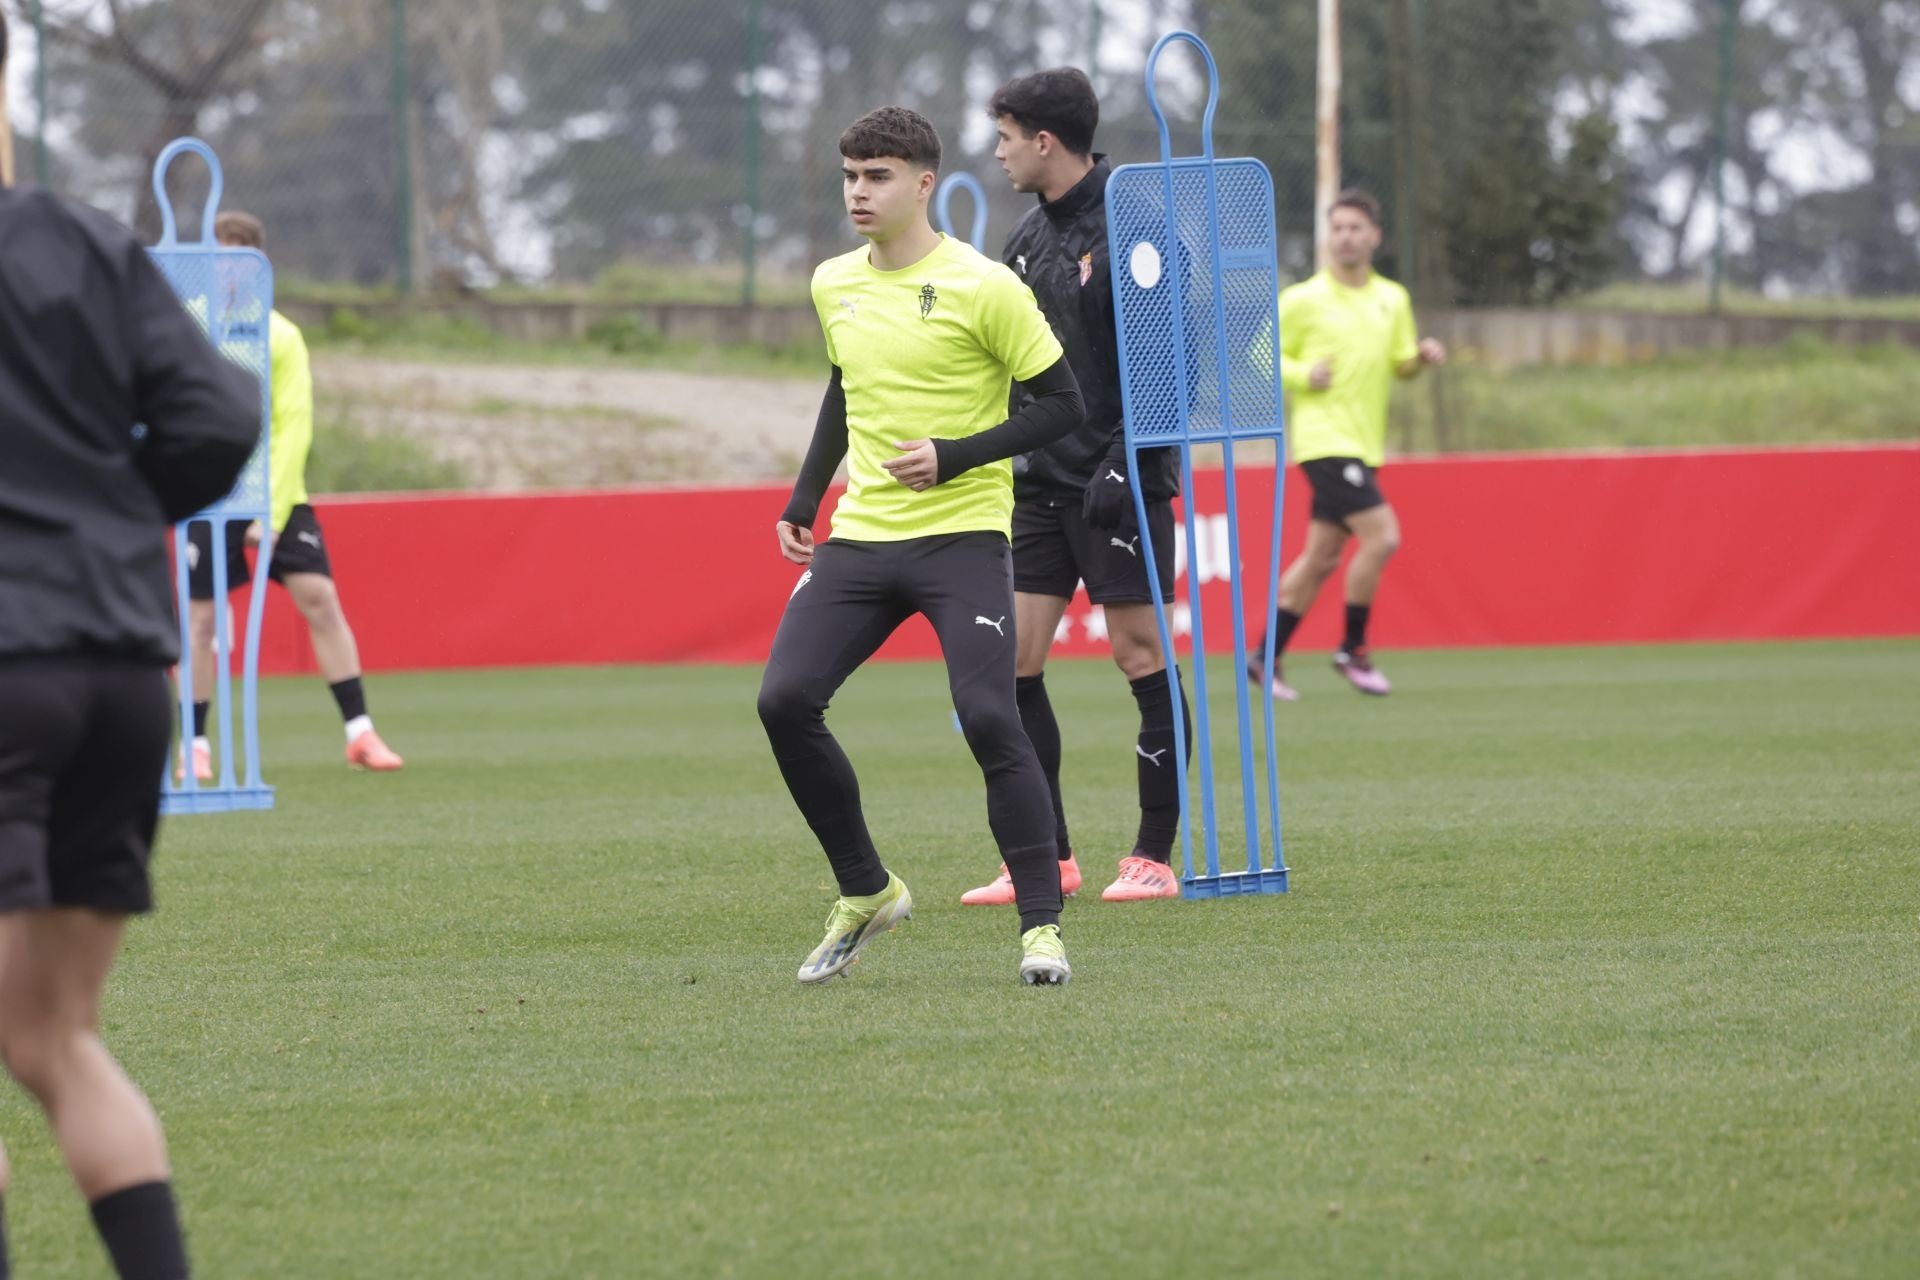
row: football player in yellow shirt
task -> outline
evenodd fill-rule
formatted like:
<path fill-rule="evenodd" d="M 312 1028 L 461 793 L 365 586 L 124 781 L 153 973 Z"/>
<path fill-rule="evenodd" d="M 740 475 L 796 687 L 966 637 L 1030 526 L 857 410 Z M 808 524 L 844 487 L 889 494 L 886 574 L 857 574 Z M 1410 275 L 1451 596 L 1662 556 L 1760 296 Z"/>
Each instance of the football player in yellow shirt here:
<path fill-rule="evenodd" d="M 1287 434 L 1291 456 L 1308 480 L 1313 496 L 1306 546 L 1282 576 L 1274 636 L 1276 657 L 1270 685 L 1274 698 L 1290 701 L 1299 696 L 1282 678 L 1280 654 L 1327 579 L 1337 570 L 1349 538 L 1358 544 L 1345 578 L 1346 622 L 1343 640 L 1333 659 L 1334 666 L 1360 693 L 1389 694 L 1391 682 L 1373 665 L 1367 643 L 1367 625 L 1384 568 L 1401 543 L 1399 521 L 1378 486 L 1392 384 L 1446 361 L 1447 351 L 1439 340 L 1417 338 L 1409 295 L 1402 286 L 1375 273 L 1370 263 L 1381 242 L 1380 205 L 1368 192 L 1350 189 L 1339 194 L 1329 214 L 1330 267 L 1280 293 L 1281 377 L 1287 397 Z M 1266 677 L 1256 657 L 1249 670 L 1256 682 Z"/>
<path fill-rule="evenodd" d="M 840 891 L 822 939 L 798 972 L 800 982 L 826 982 L 852 964 L 870 941 L 912 914 L 908 887 L 884 865 L 865 826 L 855 774 L 823 718 L 836 689 L 910 616 L 926 616 L 943 646 L 953 706 L 985 780 L 989 824 L 1015 888 L 1022 943 L 1021 980 L 1032 985 L 1061 985 L 1071 976 L 1060 934 L 1061 883 L 1050 789 L 1015 703 L 1016 639 L 1010 544 L 1013 457 L 1062 438 L 1083 422 L 1083 404 L 1074 376 L 1031 291 L 1009 268 L 932 229 L 927 216 L 941 157 L 939 137 L 924 117 L 901 107 L 883 107 L 856 121 L 840 138 L 844 204 L 863 247 L 819 265 L 811 286 L 832 370 L 811 446 L 776 532 L 781 554 L 805 569 L 793 588 L 764 673 L 757 706 L 783 777 L 832 865 Z M 816 546 L 813 525 L 822 498 L 844 458 L 850 482 L 833 515 L 831 538 Z M 1009 392 L 1016 378 L 1032 397 L 1009 418 Z"/>
<path fill-rule="evenodd" d="M 345 759 L 352 768 L 374 771 L 397 771 L 405 763 L 377 734 L 368 710 L 356 640 L 341 605 L 319 521 L 308 501 L 304 475 L 313 432 L 311 375 L 306 344 L 298 327 L 276 310 L 269 317 L 271 381 L 270 482 L 275 539 L 268 576 L 285 587 L 308 627 L 314 659 L 336 702 L 345 726 Z M 197 521 L 189 526 L 189 594 L 194 690 L 205 695 L 213 691 L 215 622 L 209 523 Z M 231 210 L 216 218 L 215 235 L 224 246 L 264 249 L 264 225 L 251 214 Z M 252 576 L 243 549 L 262 540 L 259 527 L 228 523 L 229 590 L 245 586 Z M 199 781 L 213 778 L 211 746 L 207 733 L 208 700 L 195 701 L 191 761 Z"/>

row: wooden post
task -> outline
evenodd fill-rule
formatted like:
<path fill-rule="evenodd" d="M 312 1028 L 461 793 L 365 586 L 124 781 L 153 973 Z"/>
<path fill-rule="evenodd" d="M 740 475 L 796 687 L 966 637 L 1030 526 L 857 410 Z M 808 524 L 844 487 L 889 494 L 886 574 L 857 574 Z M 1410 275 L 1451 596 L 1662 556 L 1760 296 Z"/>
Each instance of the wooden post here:
<path fill-rule="evenodd" d="M 1316 85 L 1316 175 L 1314 204 L 1316 261 L 1318 270 L 1328 266 L 1327 220 L 1340 187 L 1339 107 L 1341 94 L 1340 21 L 1339 0 L 1318 0 L 1318 55 Z"/>
<path fill-rule="evenodd" d="M 0 186 L 11 186 L 13 182 L 14 162 L 12 132 L 7 110 L 4 89 L 4 63 L 0 63 Z"/>
<path fill-rule="evenodd" d="M 11 124 L 8 115 L 5 88 L 6 57 L 0 52 L 0 186 L 11 186 L 13 181 L 14 161 Z M 36 49 L 36 56 L 44 62 L 44 45 Z M 44 135 L 45 123 L 43 118 L 39 124 L 39 132 Z M 4 21 L 4 17 L 0 15 L 0 21 Z"/>

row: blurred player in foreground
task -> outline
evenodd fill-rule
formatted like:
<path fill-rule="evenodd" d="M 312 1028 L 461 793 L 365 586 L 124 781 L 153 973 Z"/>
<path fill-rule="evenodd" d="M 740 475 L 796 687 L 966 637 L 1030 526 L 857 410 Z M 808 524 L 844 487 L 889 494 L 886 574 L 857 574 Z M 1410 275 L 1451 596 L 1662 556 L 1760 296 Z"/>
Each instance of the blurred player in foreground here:
<path fill-rule="evenodd" d="M 181 1280 L 189 1271 L 157 1115 L 99 1038 L 99 1002 L 129 916 L 152 908 L 149 869 L 172 722 L 166 670 L 179 657 L 166 527 L 229 492 L 259 437 L 258 387 L 214 351 L 131 233 L 105 217 L 42 192 L 14 193 L 0 160 L 0 1060 L 40 1105 L 119 1276 L 131 1280 Z M 4 70 L 5 18 L 0 14 L 0 70 Z M 0 1278 L 10 1273 L 0 1235 Z"/>
<path fill-rule="evenodd" d="M 1308 481 L 1313 495 L 1306 547 L 1283 573 L 1274 625 L 1275 668 L 1271 674 L 1271 695 L 1290 702 L 1299 695 L 1283 681 L 1280 655 L 1327 579 L 1337 570 L 1349 537 L 1359 543 L 1345 577 L 1345 635 L 1333 658 L 1334 668 L 1363 694 L 1387 695 L 1391 683 L 1373 664 L 1366 637 L 1371 611 L 1385 566 L 1400 545 L 1400 524 L 1378 485 L 1393 380 L 1416 377 L 1426 366 L 1444 364 L 1447 350 L 1436 338 L 1418 339 L 1407 290 L 1373 271 L 1371 261 L 1381 242 L 1380 205 L 1369 193 L 1350 189 L 1341 193 L 1329 213 L 1330 267 L 1280 293 L 1281 377 L 1288 399 L 1287 436 L 1291 454 Z M 1248 668 L 1256 682 L 1267 677 L 1257 656 Z"/>
<path fill-rule="evenodd" d="M 268 575 L 284 587 L 307 624 L 315 660 L 345 723 L 346 763 L 357 769 L 393 772 L 405 763 L 377 734 L 368 710 L 356 640 L 342 609 L 320 525 L 307 496 L 304 474 L 313 434 L 312 382 L 307 348 L 299 328 L 276 310 L 271 314 L 269 331 L 272 418 L 269 448 L 274 538 Z M 203 694 L 213 689 L 216 626 L 210 525 L 197 521 L 189 527 L 189 589 L 194 690 Z M 248 213 L 226 211 L 216 219 L 216 235 L 222 245 L 265 250 L 263 223 Z M 261 542 L 260 528 L 231 522 L 227 524 L 229 590 L 246 586 L 252 578 L 244 550 Z M 200 781 L 211 781 L 214 772 L 207 729 L 210 701 L 198 700 L 193 705 L 192 765 Z"/>
<path fill-rule="evenodd" d="M 1060 933 L 1061 885 L 1048 783 L 1021 723 L 1015 695 L 1016 645 L 1009 533 L 1013 502 L 1010 458 L 1057 440 L 1080 426 L 1084 408 L 1072 371 L 1028 288 L 1007 268 L 931 228 L 927 214 L 942 154 L 938 136 L 923 116 L 888 106 L 857 120 L 840 138 L 844 202 L 863 247 L 820 264 L 811 287 L 833 369 L 812 442 L 776 532 L 782 555 L 802 566 L 768 659 L 757 706 L 785 782 L 832 864 L 841 891 L 822 940 L 799 970 L 800 982 L 823 982 L 848 968 L 873 938 L 911 915 L 908 887 L 884 866 L 864 823 L 856 776 L 823 718 L 836 689 L 910 616 L 925 615 L 941 641 L 954 708 L 986 783 L 989 822 L 1015 890 L 1022 944 L 1020 978 L 1030 984 L 1061 984 L 1071 976 Z M 812 524 L 841 459 L 848 460 L 849 487 L 832 517 L 832 537 L 816 548 Z M 1032 399 L 1009 418 L 1006 413 L 1013 379 L 1023 382 Z"/>

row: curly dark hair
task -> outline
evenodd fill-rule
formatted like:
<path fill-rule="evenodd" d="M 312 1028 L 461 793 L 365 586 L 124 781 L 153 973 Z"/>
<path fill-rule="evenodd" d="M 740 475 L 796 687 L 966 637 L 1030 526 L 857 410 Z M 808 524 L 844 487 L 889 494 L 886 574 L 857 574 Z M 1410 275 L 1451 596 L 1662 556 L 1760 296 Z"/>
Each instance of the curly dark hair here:
<path fill-rule="evenodd" d="M 1087 76 L 1077 68 L 1063 67 L 1045 70 L 1010 80 L 993 94 L 987 110 L 991 119 L 1010 118 L 1030 137 L 1041 130 L 1053 134 L 1070 152 L 1081 157 L 1090 154 L 1099 118 L 1099 101 Z"/>
<path fill-rule="evenodd" d="M 937 171 L 941 164 L 942 148 L 938 134 L 926 118 L 913 110 L 898 106 L 885 106 L 870 112 L 853 123 L 839 138 L 839 151 L 845 158 L 855 160 L 898 158 L 920 168 Z"/>
<path fill-rule="evenodd" d="M 248 212 L 232 210 L 222 212 L 217 216 L 215 226 L 216 237 L 223 242 L 265 251 L 265 229 L 262 220 Z"/>

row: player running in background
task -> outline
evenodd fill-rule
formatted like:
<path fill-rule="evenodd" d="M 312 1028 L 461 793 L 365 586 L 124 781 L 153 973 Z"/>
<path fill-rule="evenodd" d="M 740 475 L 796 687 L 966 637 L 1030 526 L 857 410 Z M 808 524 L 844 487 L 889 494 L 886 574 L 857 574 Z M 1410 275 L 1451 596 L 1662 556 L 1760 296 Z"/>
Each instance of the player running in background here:
<path fill-rule="evenodd" d="M 1416 377 L 1425 366 L 1445 363 L 1446 349 L 1436 338 L 1418 339 L 1407 290 L 1372 271 L 1371 261 L 1381 242 L 1380 205 L 1369 193 L 1350 189 L 1339 194 L 1329 214 L 1330 267 L 1280 293 L 1281 377 L 1288 400 L 1287 435 L 1292 457 L 1308 480 L 1313 496 L 1306 546 L 1283 573 L 1274 625 L 1275 667 L 1270 677 L 1273 697 L 1292 702 L 1299 694 L 1283 681 L 1280 655 L 1327 579 L 1337 570 L 1349 537 L 1359 543 L 1345 577 L 1346 618 L 1344 636 L 1332 665 L 1361 693 L 1386 696 L 1392 685 L 1372 663 L 1366 634 L 1384 567 L 1400 545 L 1400 524 L 1378 485 L 1393 378 Z M 1256 656 L 1248 670 L 1256 682 L 1266 677 Z"/>
<path fill-rule="evenodd" d="M 405 763 L 379 736 L 369 715 L 356 640 L 341 607 L 320 525 L 307 497 L 304 474 L 313 434 L 312 383 L 307 348 L 299 328 L 276 310 L 270 316 L 271 405 L 270 464 L 274 541 L 268 575 L 284 587 L 307 624 L 316 663 L 334 698 L 345 725 L 347 764 L 358 769 L 393 772 Z M 197 521 L 189 527 L 189 592 L 194 690 L 209 694 L 214 686 L 215 609 L 210 525 Z M 215 233 L 222 245 L 265 250 L 265 231 L 260 219 L 238 211 L 219 214 Z M 227 523 L 229 590 L 245 586 L 252 576 L 243 549 L 262 540 L 258 526 Z M 210 700 L 195 701 L 191 759 L 198 780 L 210 781 L 214 774 L 207 728 Z"/>
<path fill-rule="evenodd" d="M 1084 581 L 1091 603 L 1101 606 L 1113 659 L 1129 682 L 1141 720 L 1134 751 L 1141 815 L 1132 851 L 1120 860 L 1118 878 L 1101 895 L 1108 902 L 1179 896 L 1170 858 L 1179 822 L 1181 769 L 1174 757 L 1174 715 L 1131 486 L 1141 484 L 1163 599 L 1173 598 L 1175 557 L 1171 500 L 1178 492 L 1177 456 L 1170 450 L 1147 453 L 1135 475 L 1125 444 L 1107 237 L 1105 192 L 1110 173 L 1105 157 L 1092 152 L 1100 105 L 1088 78 L 1076 68 L 1057 68 L 1012 80 L 997 91 L 988 106 L 1000 139 L 995 152 L 1015 190 L 1039 197 L 1008 238 L 1001 259 L 1027 282 L 1063 345 L 1086 404 L 1086 422 L 1073 433 L 1020 459 L 1014 478 L 1013 548 L 1018 645 L 1017 694 L 1022 723 L 1039 756 L 1051 793 L 1064 891 L 1073 893 L 1082 878 L 1072 850 L 1060 785 L 1061 735 L 1043 678 L 1049 650 L 1075 589 Z M 1007 866 L 995 880 L 962 896 L 968 905 L 1002 905 L 1015 898 Z"/>
<path fill-rule="evenodd" d="M 183 1280 L 189 1273 L 163 1132 L 153 1109 L 99 1036 L 99 1001 L 130 916 L 153 908 L 149 870 L 172 723 L 167 668 L 179 657 L 166 527 L 229 492 L 259 437 L 259 386 L 214 351 L 130 232 L 101 215 L 42 192 L 13 192 L 0 154 L 0 1060 L 39 1105 L 118 1274 L 126 1280 Z M 6 24 L 0 13 L 0 73 L 5 69 Z M 0 1234 L 0 1278 L 10 1273 Z"/>
<path fill-rule="evenodd" d="M 1071 976 L 1060 934 L 1061 884 L 1047 783 L 1016 708 L 1014 604 L 1009 533 L 1013 502 L 1010 458 L 1057 440 L 1081 425 L 1083 406 L 1071 369 L 1029 290 L 1010 270 L 931 228 L 927 213 L 942 153 L 938 136 L 923 116 L 887 106 L 857 120 L 840 138 L 845 207 L 865 246 L 820 264 L 811 287 L 833 369 L 812 442 L 776 531 L 782 555 L 805 568 L 792 592 L 765 670 L 757 707 L 788 789 L 831 861 L 841 891 L 822 940 L 798 971 L 800 982 L 826 981 L 854 962 L 871 939 L 911 915 L 908 887 L 884 865 L 866 828 L 854 770 L 823 720 L 836 689 L 911 615 L 925 615 L 942 643 L 954 708 L 986 783 L 989 824 L 1010 872 L 1020 917 L 1023 982 L 1059 985 Z M 831 538 L 816 547 L 811 525 L 841 459 L 848 460 L 849 488 L 833 513 Z M 1008 418 L 1011 380 L 1023 381 L 1033 398 Z"/>

